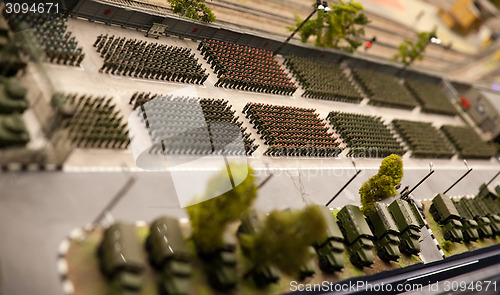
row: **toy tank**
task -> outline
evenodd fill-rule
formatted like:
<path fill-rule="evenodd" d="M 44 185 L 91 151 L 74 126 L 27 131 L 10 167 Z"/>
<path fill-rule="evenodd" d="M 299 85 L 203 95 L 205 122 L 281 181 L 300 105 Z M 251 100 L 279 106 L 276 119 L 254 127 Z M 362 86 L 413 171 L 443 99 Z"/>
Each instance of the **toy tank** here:
<path fill-rule="evenodd" d="M 374 246 L 372 241 L 374 238 L 368 225 L 363 215 L 358 207 L 353 205 L 345 205 L 339 212 L 337 216 L 340 228 L 350 249 L 352 254 L 350 259 L 353 264 L 359 266 L 370 266 L 373 262 L 373 254 L 371 250 Z"/>
<path fill-rule="evenodd" d="M 433 198 L 432 203 L 429 210 L 435 220 L 442 226 L 444 234 L 444 238 L 451 241 L 456 242 L 461 242 L 463 239 L 461 217 L 454 204 L 452 200 L 447 196 L 443 194 L 438 194 Z"/>
<path fill-rule="evenodd" d="M 468 218 L 473 219 L 477 222 L 478 226 L 478 233 L 480 238 L 487 238 L 492 236 L 493 235 L 493 231 L 491 227 L 491 221 L 486 217 L 479 215 L 473 203 L 472 199 L 466 198 L 467 197 L 462 197 L 459 202 L 461 204 L 465 211 L 463 212 L 468 212 Z"/>
<path fill-rule="evenodd" d="M 461 217 L 462 227 L 462 232 L 464 240 L 469 241 L 476 241 L 479 237 L 478 228 L 478 224 L 469 213 L 462 205 L 459 201 L 453 201 L 456 208 L 458 212 Z"/>
<path fill-rule="evenodd" d="M 388 207 L 398 227 L 400 234 L 400 242 L 399 247 L 400 251 L 408 254 L 412 254 L 417 255 L 420 251 L 420 245 L 418 240 L 420 236 L 420 227 L 418 221 L 414 215 L 409 205 L 406 201 L 399 199 L 395 199 Z"/>
<path fill-rule="evenodd" d="M 400 257 L 400 253 L 398 246 L 400 242 L 399 237 L 399 230 L 390 212 L 385 204 L 376 202 L 375 205 L 375 212 L 368 216 L 368 222 L 376 238 L 376 243 L 377 253 L 382 260 L 387 261 L 396 260 Z"/>
<path fill-rule="evenodd" d="M 145 267 L 145 261 L 139 240 L 133 225 L 122 223 L 115 223 L 106 230 L 102 241 L 98 248 L 98 255 L 102 272 L 106 277 L 112 281 L 111 285 L 112 290 L 120 290 L 125 293 L 127 291 L 137 291 L 141 289 L 142 283 L 141 274 Z"/>
<path fill-rule="evenodd" d="M 344 267 L 344 260 L 343 256 L 344 246 L 343 244 L 344 238 L 335 218 L 327 207 L 323 206 L 317 206 L 322 215 L 327 225 L 326 237 L 318 242 L 314 245 L 316 251 L 319 257 L 319 265 L 321 269 L 326 272 L 332 272 L 340 270 Z"/>
<path fill-rule="evenodd" d="M 17 114 L 13 114 L 11 115 L 0 115 L 0 147 L 17 146 L 22 146 L 26 145 L 29 141 L 30 137 L 23 120 L 21 115 Z"/>

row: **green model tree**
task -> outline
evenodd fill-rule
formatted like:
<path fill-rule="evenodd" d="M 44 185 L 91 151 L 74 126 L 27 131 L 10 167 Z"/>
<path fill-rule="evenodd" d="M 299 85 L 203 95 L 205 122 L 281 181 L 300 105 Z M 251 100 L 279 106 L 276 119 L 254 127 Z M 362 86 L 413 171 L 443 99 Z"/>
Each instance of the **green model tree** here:
<path fill-rule="evenodd" d="M 259 231 L 252 235 L 246 234 L 240 235 L 240 242 L 242 246 L 249 250 L 248 258 L 251 260 L 255 269 L 272 265 L 279 269 L 283 273 L 291 275 L 296 275 L 300 269 L 307 261 L 310 257 L 308 247 L 323 237 L 326 231 L 326 223 L 318 209 L 317 206 L 309 206 L 302 210 L 298 211 L 273 211 L 264 219 Z"/>
<path fill-rule="evenodd" d="M 257 189 L 254 183 L 254 178 L 251 168 L 245 165 L 240 166 L 236 165 L 231 165 L 231 172 L 234 179 L 242 179 L 247 174 L 246 179 L 233 189 L 219 196 L 191 206 L 187 207 L 187 211 L 191 221 L 192 231 L 192 238 L 198 251 L 202 253 L 212 253 L 224 247 L 223 235 L 226 230 L 228 224 L 239 219 L 240 215 L 247 210 L 253 203 L 257 195 Z M 220 191 L 220 185 L 227 177 L 227 172 L 223 171 L 211 179 L 208 184 L 206 191 L 206 196 L 212 196 L 217 194 L 213 192 Z"/>
<path fill-rule="evenodd" d="M 350 52 L 354 52 L 363 43 L 359 36 L 364 36 L 364 25 L 368 24 L 370 21 L 363 12 L 364 8 L 360 3 L 354 2 L 345 2 L 339 0 L 337 4 L 330 4 L 331 11 L 328 13 L 321 10 L 318 10 L 316 19 L 308 20 L 299 31 L 301 36 L 301 41 L 306 43 L 310 36 L 316 36 L 315 43 L 316 46 L 335 48 L 344 50 Z M 300 17 L 296 17 L 297 21 L 296 27 L 287 27 L 292 31 L 301 25 L 303 21 Z"/>
<path fill-rule="evenodd" d="M 215 15 L 212 12 L 210 8 L 205 5 L 205 0 L 186 0 L 188 1 L 180 0 L 168 0 L 172 8 L 173 12 L 182 16 L 196 20 L 200 20 L 204 22 L 209 23 L 215 21 L 216 19 Z"/>
<path fill-rule="evenodd" d="M 398 51 L 399 51 L 393 58 L 394 61 L 402 62 L 406 66 L 410 65 L 416 60 L 421 60 L 424 58 L 425 50 L 428 44 L 431 37 L 435 35 L 435 31 L 431 31 L 429 32 L 422 32 L 418 33 L 418 40 L 414 42 L 410 40 L 406 40 L 399 46 Z"/>
<path fill-rule="evenodd" d="M 403 176 L 403 163 L 401 157 L 398 155 L 392 154 L 383 160 L 377 174 L 373 176 L 361 186 L 359 192 L 362 206 L 361 209 L 364 214 L 369 214 L 375 211 L 374 203 L 396 195 L 396 187 L 400 182 Z"/>

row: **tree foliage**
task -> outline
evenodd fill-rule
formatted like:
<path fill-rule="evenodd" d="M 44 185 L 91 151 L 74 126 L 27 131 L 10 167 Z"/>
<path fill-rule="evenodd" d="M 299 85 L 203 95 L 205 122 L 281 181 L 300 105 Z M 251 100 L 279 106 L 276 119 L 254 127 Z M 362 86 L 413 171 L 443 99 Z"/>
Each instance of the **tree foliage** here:
<path fill-rule="evenodd" d="M 204 253 L 211 253 L 224 247 L 224 243 L 223 236 L 228 224 L 239 219 L 240 215 L 247 210 L 253 203 L 257 195 L 257 189 L 254 183 L 254 178 L 251 168 L 245 165 L 241 166 L 231 165 L 231 172 L 235 179 L 241 179 L 247 173 L 246 179 L 233 189 L 219 196 L 191 206 L 186 208 L 191 220 L 192 232 L 192 238 L 199 252 Z M 220 190 L 220 184 L 222 179 L 227 178 L 227 173 L 224 171 L 211 179 L 208 183 L 206 191 L 206 196 L 212 196 L 216 192 Z"/>
<path fill-rule="evenodd" d="M 394 61 L 398 61 L 402 63 L 406 66 L 410 65 L 416 60 L 421 60 L 424 58 L 425 50 L 430 39 L 436 33 L 433 31 L 429 32 L 422 32 L 418 33 L 418 40 L 414 42 L 410 40 L 406 39 L 399 47 L 398 52 L 393 58 Z"/>
<path fill-rule="evenodd" d="M 252 235 L 246 234 L 240 235 L 240 242 L 244 248 L 248 249 L 249 259 L 253 262 L 254 268 L 264 267 L 273 265 L 284 273 L 291 275 L 297 274 L 299 270 L 307 261 L 310 257 L 309 248 L 312 244 L 323 237 L 326 231 L 326 223 L 321 214 L 317 206 L 309 206 L 302 210 L 298 211 L 273 211 L 264 219 L 259 231 Z"/>
<path fill-rule="evenodd" d="M 204 0 L 168 0 L 172 8 L 173 12 L 182 16 L 196 20 L 200 20 L 206 23 L 214 22 L 217 19 L 209 7 L 207 7 Z"/>
<path fill-rule="evenodd" d="M 316 36 L 315 43 L 316 46 L 335 48 L 344 50 L 349 52 L 353 52 L 363 43 L 359 37 L 364 35 L 364 30 L 363 26 L 369 23 L 370 21 L 363 12 L 364 8 L 360 3 L 354 2 L 345 2 L 339 0 L 337 4 L 330 4 L 331 11 L 327 13 L 321 10 L 318 10 L 316 19 L 311 19 L 304 23 L 301 29 L 299 30 L 302 42 L 306 43 L 310 36 Z M 294 30 L 303 22 L 302 18 L 296 17 L 296 27 L 289 27 L 290 30 Z"/>
<path fill-rule="evenodd" d="M 361 209 L 365 214 L 369 214 L 375 211 L 374 203 L 396 195 L 396 187 L 400 182 L 403 175 L 403 163 L 400 156 L 393 154 L 383 160 L 377 174 L 373 176 L 361 186 L 359 192 L 362 206 Z"/>

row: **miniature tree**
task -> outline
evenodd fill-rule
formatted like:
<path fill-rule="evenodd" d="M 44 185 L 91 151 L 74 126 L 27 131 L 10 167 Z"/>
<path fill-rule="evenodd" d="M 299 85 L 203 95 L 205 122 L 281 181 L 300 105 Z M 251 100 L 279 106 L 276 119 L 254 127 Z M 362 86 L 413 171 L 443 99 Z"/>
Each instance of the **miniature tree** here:
<path fill-rule="evenodd" d="M 204 0 L 192 0 L 188 1 L 180 0 L 168 0 L 171 5 L 173 12 L 182 16 L 196 20 L 200 20 L 206 23 L 214 22 L 217 19 L 209 7 L 207 7 Z"/>
<path fill-rule="evenodd" d="M 377 174 L 373 176 L 361 186 L 359 192 L 362 206 L 361 209 L 364 214 L 369 214 L 375 211 L 374 203 L 396 195 L 396 185 L 398 185 L 403 175 L 403 165 L 401 157 L 398 155 L 392 154 L 383 160 Z"/>
<path fill-rule="evenodd" d="M 339 0 L 337 4 L 330 4 L 331 11 L 328 13 L 321 10 L 318 10 L 316 19 L 310 20 L 304 23 L 302 27 L 299 31 L 301 36 L 301 41 L 305 43 L 312 36 L 316 36 L 315 43 L 316 46 L 327 47 L 345 50 L 349 52 L 353 52 L 363 43 L 359 37 L 364 35 L 364 30 L 363 26 L 369 23 L 370 21 L 363 12 L 364 8 L 360 3 L 354 2 L 345 2 Z M 304 21 L 300 18 L 296 17 L 297 20 L 296 27 L 287 27 L 292 31 Z"/>
<path fill-rule="evenodd" d="M 248 174 L 244 181 L 233 189 L 219 196 L 191 206 L 186 208 L 191 220 L 193 242 L 200 253 L 212 253 L 224 247 L 223 235 L 229 223 L 233 222 L 239 219 L 240 215 L 247 210 L 253 203 L 257 195 L 257 189 L 254 183 L 254 178 L 251 168 L 245 165 L 243 166 L 231 165 L 231 172 L 235 179 L 242 178 L 236 176 Z M 206 191 L 207 196 L 214 195 L 213 192 L 219 191 L 221 180 L 227 177 L 226 171 L 223 171 L 209 181 Z"/>
<path fill-rule="evenodd" d="M 422 32 L 418 33 L 418 40 L 414 42 L 407 39 L 399 46 L 398 51 L 399 51 L 393 58 L 394 61 L 398 61 L 402 63 L 406 66 L 410 66 L 415 60 L 422 60 L 424 57 L 425 50 L 429 41 L 435 34 L 434 30 L 430 32 Z"/>
<path fill-rule="evenodd" d="M 307 261 L 311 257 L 307 248 L 317 241 L 324 237 L 326 230 L 326 223 L 321 214 L 316 206 L 309 206 L 302 210 L 298 211 L 273 211 L 264 219 L 259 231 L 252 235 L 246 234 L 240 235 L 240 242 L 244 248 L 249 249 L 248 257 L 252 262 L 255 269 L 272 265 L 284 273 L 291 275 L 296 274 Z"/>

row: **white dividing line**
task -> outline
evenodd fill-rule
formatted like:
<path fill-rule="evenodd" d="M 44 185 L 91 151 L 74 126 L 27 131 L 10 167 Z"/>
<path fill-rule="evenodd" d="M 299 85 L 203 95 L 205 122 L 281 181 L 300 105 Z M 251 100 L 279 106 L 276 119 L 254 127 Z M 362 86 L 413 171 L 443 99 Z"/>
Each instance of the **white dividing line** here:
<path fill-rule="evenodd" d="M 458 265 L 457 265 L 447 268 L 442 269 L 432 272 L 418 276 L 410 278 L 406 280 L 407 282 L 410 281 L 418 279 L 432 275 L 443 272 L 458 268 L 460 268 L 469 265 L 474 264 L 479 262 L 479 260 L 475 260 L 470 262 Z"/>

